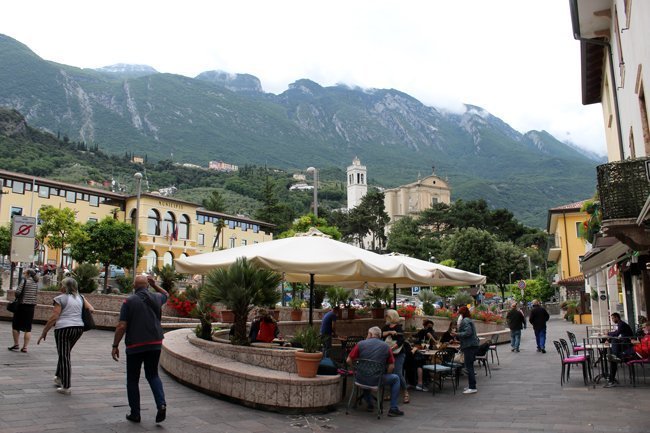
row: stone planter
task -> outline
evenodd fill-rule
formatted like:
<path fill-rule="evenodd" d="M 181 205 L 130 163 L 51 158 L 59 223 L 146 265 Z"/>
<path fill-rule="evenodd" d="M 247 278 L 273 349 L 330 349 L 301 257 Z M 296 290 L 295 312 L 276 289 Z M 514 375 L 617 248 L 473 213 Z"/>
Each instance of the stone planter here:
<path fill-rule="evenodd" d="M 372 308 L 371 310 L 372 318 L 375 319 L 384 319 L 385 315 L 385 309 L 383 308 Z"/>
<path fill-rule="evenodd" d="M 339 308 L 337 315 L 337 319 L 346 320 L 354 320 L 355 316 L 355 311 L 357 311 L 353 308 L 341 308 L 340 310 Z"/>
<path fill-rule="evenodd" d="M 269 309 L 268 312 L 273 318 L 276 322 L 280 320 L 280 311 L 275 309 Z"/>
<path fill-rule="evenodd" d="M 322 358 L 322 352 L 311 353 L 307 353 L 301 350 L 297 350 L 295 354 L 296 365 L 298 376 L 306 378 L 311 378 L 316 377 L 317 372 L 320 361 Z"/>

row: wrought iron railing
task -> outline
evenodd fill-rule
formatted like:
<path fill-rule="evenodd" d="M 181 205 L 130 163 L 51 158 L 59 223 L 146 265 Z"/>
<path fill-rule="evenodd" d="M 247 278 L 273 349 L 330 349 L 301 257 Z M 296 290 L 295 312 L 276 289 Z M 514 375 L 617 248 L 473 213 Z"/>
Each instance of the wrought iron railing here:
<path fill-rule="evenodd" d="M 650 192 L 650 184 L 646 166 L 650 161 L 648 157 L 604 164 L 597 167 L 598 192 L 602 209 L 603 220 L 634 218 L 638 217 Z"/>

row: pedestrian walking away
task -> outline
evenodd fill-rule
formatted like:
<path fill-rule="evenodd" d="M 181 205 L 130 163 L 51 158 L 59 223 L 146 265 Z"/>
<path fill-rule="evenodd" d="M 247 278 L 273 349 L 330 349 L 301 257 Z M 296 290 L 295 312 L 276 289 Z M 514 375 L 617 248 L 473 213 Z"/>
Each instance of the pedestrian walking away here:
<path fill-rule="evenodd" d="M 520 352 L 520 347 L 521 335 L 522 329 L 526 329 L 526 322 L 525 317 L 522 311 L 518 309 L 518 304 L 515 302 L 513 302 L 509 311 L 506 316 L 507 325 L 510 330 L 511 342 L 511 352 Z"/>
<path fill-rule="evenodd" d="M 84 332 L 84 325 L 82 316 L 83 306 L 93 313 L 94 309 L 88 301 L 79 294 L 76 279 L 67 276 L 61 282 L 60 289 L 62 293 L 54 298 L 54 307 L 51 316 L 45 326 L 37 343 L 45 341 L 49 330 L 54 326 L 55 340 L 57 349 L 58 359 L 54 380 L 58 392 L 65 395 L 71 395 L 71 351 Z"/>
<path fill-rule="evenodd" d="M 533 300 L 533 306 L 529 317 L 529 321 L 533 327 L 535 335 L 537 347 L 537 352 L 546 353 L 545 347 L 546 333 L 546 325 L 550 317 L 548 313 L 541 305 L 540 300 Z"/>
<path fill-rule="evenodd" d="M 168 297 L 168 293 L 156 283 L 152 276 L 140 275 L 135 278 L 134 287 L 135 293 L 127 298 L 122 305 L 120 312 L 119 321 L 116 327 L 112 349 L 112 357 L 115 361 L 119 361 L 119 343 L 125 335 L 127 394 L 130 410 L 126 416 L 127 420 L 137 423 L 141 422 L 139 381 L 142 365 L 144 364 L 145 375 L 153 394 L 157 409 L 155 421 L 159 423 L 165 420 L 167 404 L 165 398 L 162 382 L 158 373 L 158 368 L 163 337 L 163 331 L 161 325 L 161 310 Z M 155 289 L 156 293 L 149 292 L 149 286 Z"/>

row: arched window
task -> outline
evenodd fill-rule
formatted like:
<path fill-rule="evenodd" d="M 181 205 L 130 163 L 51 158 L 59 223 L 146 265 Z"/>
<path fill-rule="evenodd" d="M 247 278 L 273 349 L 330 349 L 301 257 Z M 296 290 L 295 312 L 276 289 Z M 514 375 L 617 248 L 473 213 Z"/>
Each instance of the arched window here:
<path fill-rule="evenodd" d="M 137 228 L 136 223 L 136 209 L 134 208 L 131 212 L 130 217 L 131 223 L 133 226 Z"/>
<path fill-rule="evenodd" d="M 146 272 L 150 272 L 153 268 L 157 266 L 158 255 L 157 255 L 156 251 L 152 250 L 150 250 L 146 255 L 145 257 L 146 261 Z"/>
<path fill-rule="evenodd" d="M 189 229 L 190 219 L 188 215 L 182 214 L 179 220 L 178 238 L 181 239 L 189 239 L 189 234 L 190 236 Z"/>
<path fill-rule="evenodd" d="M 151 209 L 148 213 L 147 228 L 147 234 L 156 236 L 160 234 L 160 215 L 155 209 Z"/>
<path fill-rule="evenodd" d="M 173 261 L 174 259 L 173 254 L 169 251 L 168 251 L 164 253 L 163 258 L 163 266 L 166 265 L 173 265 Z"/>
<path fill-rule="evenodd" d="M 171 237 L 176 227 L 176 220 L 174 214 L 169 211 L 165 213 L 162 230 L 165 237 Z"/>

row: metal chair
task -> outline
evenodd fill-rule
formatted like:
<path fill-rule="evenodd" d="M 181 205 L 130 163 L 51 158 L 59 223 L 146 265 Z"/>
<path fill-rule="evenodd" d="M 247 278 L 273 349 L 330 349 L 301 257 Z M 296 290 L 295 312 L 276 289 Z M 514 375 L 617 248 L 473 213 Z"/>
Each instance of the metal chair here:
<path fill-rule="evenodd" d="M 580 354 L 577 352 L 581 352 L 585 351 L 585 348 L 577 343 L 577 339 L 575 334 L 569 331 L 567 331 L 567 335 L 569 339 L 570 345 L 571 343 L 572 353 L 575 355 Z"/>
<path fill-rule="evenodd" d="M 432 394 L 435 394 L 436 376 L 438 379 L 438 386 L 441 391 L 444 378 L 451 378 L 453 390 L 455 395 L 458 380 L 459 368 L 450 364 L 451 362 L 453 365 L 453 353 L 444 349 L 437 351 L 432 358 L 432 364 L 426 364 L 421 368 L 429 373 L 431 380 L 431 384 Z"/>
<path fill-rule="evenodd" d="M 569 368 L 566 367 L 577 364 L 582 365 L 583 371 L 583 379 L 586 386 L 587 384 L 587 376 L 591 382 L 591 369 L 589 363 L 588 357 L 583 355 L 569 356 L 564 350 L 561 343 L 558 341 L 552 341 L 561 359 L 561 387 L 569 378 Z"/>
<path fill-rule="evenodd" d="M 479 350 L 475 356 L 475 362 L 478 362 L 480 369 L 481 363 L 485 369 L 485 374 L 491 378 L 491 369 L 489 365 L 487 352 L 488 354 L 489 350 L 489 346 L 485 346 L 481 345 L 480 347 L 479 345 Z M 483 348 L 486 352 L 480 352 Z"/>
<path fill-rule="evenodd" d="M 490 341 L 489 352 L 491 355 L 491 360 L 493 365 L 494 361 L 494 356 L 496 355 L 497 360 L 497 364 L 500 365 L 500 363 L 497 349 L 497 345 L 499 338 L 499 334 L 492 334 Z"/>
<path fill-rule="evenodd" d="M 365 339 L 364 337 L 360 336 L 348 336 L 345 341 L 342 342 L 341 353 L 342 358 L 336 363 L 339 375 L 343 378 L 343 384 L 341 394 L 341 399 L 344 399 L 347 388 L 347 378 L 354 375 L 354 370 L 349 368 L 348 367 L 346 361 L 349 354 L 357 343 Z"/>
<path fill-rule="evenodd" d="M 363 396 L 363 392 L 368 391 L 374 394 L 377 419 L 380 419 L 383 411 L 383 393 L 384 391 L 383 378 L 386 366 L 382 363 L 365 359 L 360 359 L 355 361 L 354 367 L 355 377 L 353 388 L 346 407 L 346 414 L 348 414 L 353 401 L 356 409 L 358 402 Z M 361 395 L 357 396 L 357 390 L 362 390 Z"/>

